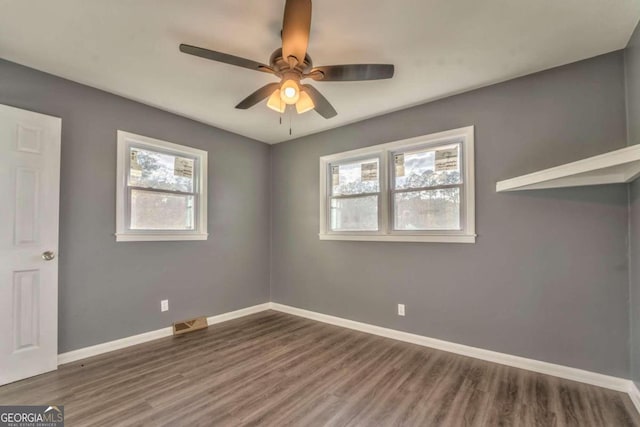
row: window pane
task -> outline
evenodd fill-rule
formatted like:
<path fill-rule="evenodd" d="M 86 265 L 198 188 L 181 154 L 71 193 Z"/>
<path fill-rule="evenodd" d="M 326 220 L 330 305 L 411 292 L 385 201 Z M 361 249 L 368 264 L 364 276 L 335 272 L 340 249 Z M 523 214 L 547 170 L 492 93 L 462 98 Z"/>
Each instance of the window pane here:
<path fill-rule="evenodd" d="M 194 230 L 194 196 L 186 195 L 179 195 L 168 193 L 153 192 L 133 189 L 131 192 L 131 229 L 144 230 Z"/>
<path fill-rule="evenodd" d="M 379 160 L 375 158 L 336 165 L 331 164 L 329 170 L 332 190 L 331 195 L 347 195 L 379 192 Z"/>
<path fill-rule="evenodd" d="M 332 231 L 378 231 L 378 196 L 368 196 L 339 199 L 331 199 L 330 221 Z"/>
<path fill-rule="evenodd" d="M 435 190 L 394 193 L 394 229 L 399 230 L 460 230 L 460 188 L 448 188 Z"/>
<path fill-rule="evenodd" d="M 394 153 L 393 158 L 395 170 L 395 189 L 402 189 L 428 187 L 449 184 L 460 184 L 462 181 L 460 171 L 460 148 L 459 144 L 454 144 L 440 147 L 426 149 L 417 151 Z"/>
<path fill-rule="evenodd" d="M 156 152 L 132 147 L 130 150 L 130 160 L 129 185 L 134 186 L 151 188 L 165 190 L 188 192 L 194 192 L 193 177 L 195 162 L 193 158 L 188 158 Z"/>

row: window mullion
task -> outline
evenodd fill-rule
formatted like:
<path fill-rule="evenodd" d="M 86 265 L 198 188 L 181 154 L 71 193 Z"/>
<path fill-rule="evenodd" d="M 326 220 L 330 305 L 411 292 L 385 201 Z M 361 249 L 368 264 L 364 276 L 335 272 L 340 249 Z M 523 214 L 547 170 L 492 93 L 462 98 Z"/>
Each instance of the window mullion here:
<path fill-rule="evenodd" d="M 429 191 L 440 190 L 444 189 L 457 188 L 464 188 L 463 182 L 458 184 L 447 184 L 435 186 L 419 187 L 412 188 L 392 189 L 392 193 L 403 193 L 410 192 Z"/>
<path fill-rule="evenodd" d="M 150 187 L 141 187 L 137 186 L 129 185 L 129 189 L 132 189 L 142 191 L 154 192 L 159 193 L 170 194 L 190 196 L 196 196 L 197 193 L 193 192 L 184 192 L 176 190 L 160 189 L 158 189 Z"/>
<path fill-rule="evenodd" d="M 373 192 L 369 193 L 356 193 L 352 194 L 336 195 L 330 195 L 329 198 L 334 199 L 343 199 L 356 198 L 370 196 L 379 196 L 381 192 Z"/>
<path fill-rule="evenodd" d="M 389 225 L 390 217 L 389 193 L 390 183 L 389 157 L 390 157 L 388 150 L 384 150 L 381 154 L 379 171 L 380 169 L 379 186 L 381 194 L 379 202 L 379 231 L 383 234 L 389 234 L 390 229 Z"/>

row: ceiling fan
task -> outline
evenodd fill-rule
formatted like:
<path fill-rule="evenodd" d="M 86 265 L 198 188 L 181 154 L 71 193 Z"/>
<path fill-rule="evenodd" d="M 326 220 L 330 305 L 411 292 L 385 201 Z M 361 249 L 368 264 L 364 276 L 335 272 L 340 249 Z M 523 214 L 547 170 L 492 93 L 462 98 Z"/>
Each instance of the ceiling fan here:
<path fill-rule="evenodd" d="M 312 59 L 307 53 L 311 19 L 311 0 L 286 0 L 281 36 L 283 46 L 273 52 L 268 65 L 232 55 L 184 44 L 179 45 L 181 52 L 224 63 L 271 74 L 280 78 L 280 82 L 267 84 L 253 93 L 236 105 L 237 109 L 247 109 L 268 98 L 267 106 L 276 111 L 283 113 L 288 105 L 295 105 L 298 115 L 314 109 L 327 120 L 337 115 L 336 110 L 319 91 L 309 84 L 300 84 L 301 80 L 309 78 L 316 81 L 357 81 L 387 79 L 393 77 L 395 66 L 387 64 L 354 64 L 313 67 Z"/>

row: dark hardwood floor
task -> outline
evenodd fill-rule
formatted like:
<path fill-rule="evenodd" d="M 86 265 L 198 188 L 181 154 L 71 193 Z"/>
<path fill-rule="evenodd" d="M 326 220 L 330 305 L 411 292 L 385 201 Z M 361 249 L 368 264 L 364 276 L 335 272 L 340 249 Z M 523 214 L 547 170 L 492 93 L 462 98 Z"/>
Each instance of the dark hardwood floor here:
<path fill-rule="evenodd" d="M 62 366 L 58 371 L 0 387 L 0 404 L 64 404 L 67 426 L 163 425 L 170 426 L 218 425 L 285 426 L 440 426 L 640 426 L 640 417 L 626 394 L 366 334 L 276 312 L 269 311 L 217 325 L 177 338 L 167 338 Z"/>

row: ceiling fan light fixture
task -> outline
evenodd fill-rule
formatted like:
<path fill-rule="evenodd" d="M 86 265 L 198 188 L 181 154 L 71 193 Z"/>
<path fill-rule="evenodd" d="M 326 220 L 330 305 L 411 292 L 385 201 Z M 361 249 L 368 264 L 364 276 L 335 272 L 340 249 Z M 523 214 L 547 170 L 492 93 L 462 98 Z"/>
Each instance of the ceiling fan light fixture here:
<path fill-rule="evenodd" d="M 202 58 L 238 67 L 270 74 L 277 77 L 280 81 L 267 84 L 252 93 L 237 104 L 235 108 L 246 110 L 268 98 L 267 107 L 284 114 L 288 105 L 295 105 L 297 112 L 301 114 L 313 109 L 326 120 L 336 116 L 337 112 L 326 98 L 311 85 L 301 84 L 302 80 L 310 78 L 317 81 L 334 82 L 367 81 L 393 78 L 395 67 L 391 64 L 351 64 L 314 67 L 313 62 L 307 51 L 311 26 L 312 0 L 285 0 L 285 7 L 281 30 L 282 47 L 275 50 L 271 55 L 268 65 L 248 59 L 225 53 L 186 44 L 180 44 L 179 48 L 181 52 Z"/>
<path fill-rule="evenodd" d="M 280 89 L 276 89 L 269 98 L 267 104 L 268 107 L 273 110 L 280 113 L 284 113 L 287 104 L 286 104 L 282 101 L 280 93 Z"/>
<path fill-rule="evenodd" d="M 306 92 L 302 91 L 300 93 L 298 102 L 296 104 L 296 110 L 298 114 L 302 114 L 311 110 L 315 108 L 313 101 L 309 95 Z"/>
<path fill-rule="evenodd" d="M 283 102 L 289 105 L 293 105 L 297 103 L 300 97 L 300 90 L 298 85 L 295 80 L 289 79 L 284 82 L 281 87 L 280 92 L 280 96 Z"/>

